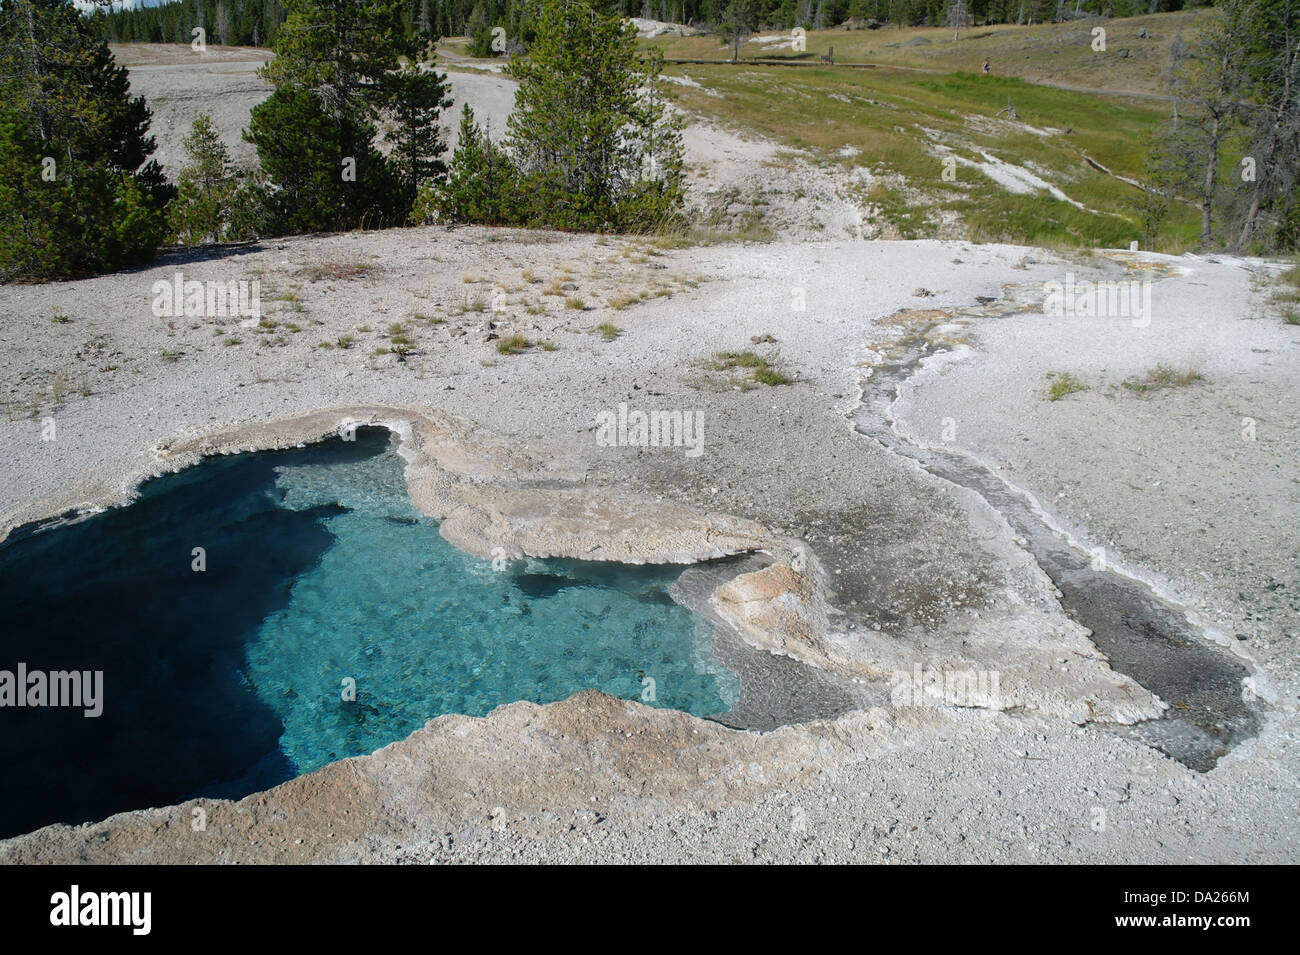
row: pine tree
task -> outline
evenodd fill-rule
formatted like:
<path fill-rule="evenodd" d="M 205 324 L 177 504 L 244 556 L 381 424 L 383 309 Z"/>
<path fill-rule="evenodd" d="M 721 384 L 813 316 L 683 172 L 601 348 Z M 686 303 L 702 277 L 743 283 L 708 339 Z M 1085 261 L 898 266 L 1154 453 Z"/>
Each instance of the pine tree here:
<path fill-rule="evenodd" d="M 587 0 L 543 0 L 536 39 L 527 61 L 513 57 L 508 71 L 519 80 L 514 109 L 509 119 L 507 147 L 525 179 L 521 185 L 532 207 L 529 221 L 561 228 L 599 230 L 647 227 L 678 209 L 682 198 L 682 151 L 680 122 L 669 113 L 656 87 L 663 58 L 655 50 L 645 59 L 638 54 L 635 28 L 615 14 L 602 13 Z"/>
<path fill-rule="evenodd" d="M 1255 237 L 1261 215 L 1270 213 L 1281 228 L 1283 244 L 1294 246 L 1297 236 L 1286 233 L 1298 211 L 1300 176 L 1300 0 L 1259 0 L 1240 11 L 1250 26 L 1244 59 L 1239 65 L 1250 81 L 1252 106 L 1247 153 L 1256 166 L 1254 178 L 1248 182 L 1246 199 L 1236 243 L 1240 249 Z"/>
<path fill-rule="evenodd" d="M 272 234 L 288 234 L 398 225 L 405 219 L 407 208 L 403 203 L 403 191 L 391 163 L 373 147 L 374 127 L 349 115 L 333 116 L 311 91 L 287 87 L 275 90 L 269 98 L 254 108 L 245 138 L 257 146 L 261 173 L 266 185 L 266 229 Z"/>
<path fill-rule="evenodd" d="M 184 245 L 228 239 L 228 226 L 233 214 L 234 200 L 239 184 L 239 179 L 231 163 L 228 149 L 216 133 L 208 114 L 200 114 L 194 121 L 191 133 L 183 142 L 189 161 L 178 176 L 178 192 L 169 209 L 169 224 L 173 240 Z"/>
<path fill-rule="evenodd" d="M 229 13 L 225 4 L 222 0 L 217 0 L 215 8 L 214 24 L 213 31 L 219 44 L 225 45 L 230 42 L 232 29 Z"/>
<path fill-rule="evenodd" d="M 412 218 L 419 223 L 436 221 L 498 225 L 516 222 L 519 217 L 517 172 L 508 156 L 478 125 L 469 104 L 464 104 L 459 128 L 458 141 L 446 182 L 426 184 L 417 201 Z"/>
<path fill-rule="evenodd" d="M 758 10 L 755 0 L 731 0 L 722 11 L 716 29 L 717 35 L 732 48 L 731 59 L 733 63 L 737 62 L 741 45 L 748 36 L 752 33 L 758 22 Z"/>
<path fill-rule="evenodd" d="M 448 101 L 444 76 L 423 72 L 418 65 L 429 51 L 432 38 L 406 29 L 404 0 L 290 0 L 288 16 L 275 42 L 276 57 L 261 72 L 277 86 L 272 97 L 255 108 L 245 138 L 256 145 L 268 204 L 266 224 L 274 231 L 291 232 L 401 224 L 406 219 L 421 180 L 442 175 L 440 131 L 435 118 Z M 396 126 L 389 140 L 396 146 L 392 162 L 375 149 L 376 123 L 387 118 Z"/>
<path fill-rule="evenodd" d="M 966 0 L 948 0 L 945 12 L 945 25 L 953 28 L 953 35 L 954 43 L 958 41 L 960 28 L 966 25 L 968 17 Z"/>
<path fill-rule="evenodd" d="M 0 279 L 27 276 L 55 277 L 106 271 L 151 259 L 165 232 L 165 206 L 173 192 L 156 161 L 149 159 L 156 145 L 148 133 L 150 115 L 142 97 L 131 97 L 126 69 L 117 66 L 105 43 L 95 39 L 83 17 L 65 0 L 7 0 L 0 8 Z"/>
<path fill-rule="evenodd" d="M 440 178 L 446 174 L 447 166 L 441 157 L 446 151 L 438 121 L 441 111 L 451 105 L 446 76 L 407 62 L 402 69 L 385 77 L 386 112 L 394 124 L 384 138 L 392 147 L 391 158 L 401 182 L 407 208 L 413 203 L 420 187 L 427 181 Z"/>
<path fill-rule="evenodd" d="M 286 19 L 275 41 L 276 57 L 263 68 L 262 74 L 276 86 L 311 90 L 335 116 L 349 115 L 354 119 L 374 119 L 381 102 L 379 87 L 385 75 L 399 67 L 403 58 L 414 62 L 422 58 L 427 38 L 406 34 L 403 0 L 289 0 Z"/>
<path fill-rule="evenodd" d="M 1181 117 L 1177 134 L 1200 168 L 1195 186 L 1202 212 L 1201 243 L 1207 245 L 1212 242 L 1215 206 L 1220 194 L 1219 174 L 1224 146 L 1241 117 L 1241 95 L 1246 78 L 1237 65 L 1243 51 L 1244 27 L 1235 10 L 1246 0 L 1225 0 L 1226 12 L 1212 23 L 1194 47 L 1173 52 L 1172 89 Z"/>

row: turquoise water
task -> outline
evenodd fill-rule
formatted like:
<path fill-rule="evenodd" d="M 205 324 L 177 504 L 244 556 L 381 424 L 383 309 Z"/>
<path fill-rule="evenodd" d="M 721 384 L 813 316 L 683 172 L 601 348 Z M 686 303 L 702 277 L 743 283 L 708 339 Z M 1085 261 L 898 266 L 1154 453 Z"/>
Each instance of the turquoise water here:
<path fill-rule="evenodd" d="M 681 569 L 566 561 L 496 562 L 470 557 L 442 541 L 437 524 L 414 509 L 404 489 L 403 464 L 384 430 L 367 429 L 353 443 L 335 440 L 301 450 L 220 458 L 146 484 L 138 502 L 64 527 L 18 533 L 0 547 L 0 668 L 104 670 L 104 713 L 89 720 L 78 710 L 0 708 L 0 762 L 27 782 L 0 790 L 0 836 L 198 796 L 240 797 L 344 757 L 372 752 L 446 712 L 480 716 L 505 702 L 555 702 L 587 687 L 704 716 L 727 712 L 739 696 L 738 679 L 712 657 L 710 628 L 667 596 Z M 206 571 L 191 569 L 195 546 L 205 547 Z"/>
<path fill-rule="evenodd" d="M 560 561 L 494 562 L 469 556 L 443 541 L 434 522 L 415 510 L 406 494 L 399 457 L 389 453 L 348 464 L 303 465 L 282 469 L 277 481 L 284 507 L 301 511 L 336 502 L 348 510 L 323 522 L 336 540 L 317 565 L 297 579 L 288 605 L 270 616 L 248 648 L 248 678 L 285 724 L 282 749 L 303 772 L 345 756 L 370 751 L 407 734 L 434 714 L 457 713 L 479 716 L 509 701 L 552 702 L 592 686 L 619 697 L 640 699 L 652 678 L 656 704 L 707 716 L 728 710 L 738 693 L 734 678 L 712 660 L 709 632 L 666 594 L 680 570 Z M 342 701 L 345 678 L 355 679 L 356 703 Z"/>

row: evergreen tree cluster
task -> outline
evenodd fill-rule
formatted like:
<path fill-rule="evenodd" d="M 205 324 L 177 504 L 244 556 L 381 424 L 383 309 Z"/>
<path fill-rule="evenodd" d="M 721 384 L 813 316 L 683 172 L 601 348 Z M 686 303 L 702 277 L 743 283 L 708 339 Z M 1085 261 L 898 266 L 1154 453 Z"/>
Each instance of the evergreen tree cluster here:
<path fill-rule="evenodd" d="M 83 17 L 64 0 L 5 0 L 0 7 L 0 280 L 91 274 L 147 261 L 166 234 L 166 206 L 174 192 L 156 161 L 149 158 L 156 146 L 148 131 L 150 115 L 143 98 L 130 96 L 127 70 L 117 66 L 106 46 L 93 38 Z"/>
<path fill-rule="evenodd" d="M 285 14 L 280 0 L 178 0 L 161 6 L 94 14 L 98 34 L 112 42 L 190 42 L 192 27 L 204 26 L 210 43 L 271 46 Z M 484 57 L 519 51 L 533 39 L 541 7 L 540 0 L 404 0 L 401 15 L 408 31 L 471 38 L 471 54 Z M 751 10 L 755 27 L 769 29 L 832 28 L 848 21 L 903 26 L 947 25 L 952 0 L 742 0 Z M 1083 16 L 1127 17 L 1210 5 L 1208 0 L 965 0 L 967 22 L 975 24 L 1049 22 Z M 725 21 L 737 0 L 604 0 L 598 6 L 602 12 L 712 28 Z M 506 50 L 492 48 L 494 27 L 504 30 Z"/>
<path fill-rule="evenodd" d="M 588 0 L 546 0 L 535 23 L 536 34 L 527 59 L 512 58 L 508 71 L 520 83 L 504 142 L 497 146 L 477 124 L 468 105 L 462 111 L 459 145 L 446 182 L 428 182 L 416 204 L 416 217 L 424 221 L 481 222 L 592 231 L 634 231 L 652 229 L 676 217 L 683 200 L 681 121 L 667 109 L 657 85 L 663 57 L 653 52 L 644 56 L 637 49 L 636 30 L 616 13 L 600 10 Z"/>
<path fill-rule="evenodd" d="M 223 45 L 243 45 L 271 47 L 286 16 L 282 0 L 178 0 L 157 5 L 120 9 L 97 8 L 88 17 L 95 34 L 111 43 L 190 43 L 194 36 L 193 31 L 197 26 L 205 30 L 205 43 Z"/>
<path fill-rule="evenodd" d="M 287 0 L 287 16 L 274 45 L 276 55 L 261 72 L 276 87 L 270 97 L 254 108 L 245 138 L 257 147 L 260 167 L 252 190 L 264 210 L 264 232 L 278 234 L 402 225 L 406 220 L 420 184 L 445 172 L 438 121 L 441 110 L 450 105 L 445 76 L 420 65 L 432 54 L 433 37 L 406 29 L 401 0 Z M 388 155 L 378 147 L 379 124 L 387 124 Z"/>
<path fill-rule="evenodd" d="M 253 111 L 243 137 L 257 149 L 257 168 L 236 170 L 208 115 L 198 115 L 184 144 L 188 159 L 173 187 L 149 155 L 154 151 L 144 99 L 130 95 L 127 73 L 68 0 L 1 0 L 0 5 L 0 281 L 92 274 L 148 261 L 162 243 L 199 244 L 274 235 L 399 226 L 414 221 L 504 223 L 578 230 L 626 230 L 652 227 L 676 215 L 683 201 L 681 123 L 668 109 L 657 83 L 662 57 L 639 52 L 634 27 L 588 0 L 542 0 L 530 55 L 510 62 L 520 88 L 504 142 L 493 143 L 465 108 L 458 151 L 448 163 L 438 116 L 451 104 L 446 77 L 432 69 L 433 36 L 409 27 L 404 0 L 287 0 L 272 59 L 260 70 L 274 89 Z"/>

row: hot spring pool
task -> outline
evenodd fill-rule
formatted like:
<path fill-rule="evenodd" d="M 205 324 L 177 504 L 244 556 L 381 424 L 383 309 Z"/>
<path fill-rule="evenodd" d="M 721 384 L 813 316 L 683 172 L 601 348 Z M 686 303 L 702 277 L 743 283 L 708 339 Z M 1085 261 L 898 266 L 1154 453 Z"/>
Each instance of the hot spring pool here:
<path fill-rule="evenodd" d="M 705 716 L 729 711 L 739 696 L 738 678 L 713 658 L 711 627 L 667 596 L 681 569 L 556 560 L 495 563 L 465 555 L 439 537 L 437 523 L 414 510 L 405 488 L 402 463 L 386 429 L 361 429 L 352 442 L 335 439 L 304 449 L 222 457 L 146 483 L 137 502 L 71 524 L 18 530 L 0 548 L 0 672 L 103 671 L 102 715 L 87 718 L 80 708 L 0 706 L 0 757 L 10 779 L 0 795 L 0 838 L 56 822 L 74 823 L 200 796 L 238 798 L 348 756 L 365 754 L 403 737 L 440 713 L 482 714 L 512 701 L 553 702 L 587 688 Z"/>

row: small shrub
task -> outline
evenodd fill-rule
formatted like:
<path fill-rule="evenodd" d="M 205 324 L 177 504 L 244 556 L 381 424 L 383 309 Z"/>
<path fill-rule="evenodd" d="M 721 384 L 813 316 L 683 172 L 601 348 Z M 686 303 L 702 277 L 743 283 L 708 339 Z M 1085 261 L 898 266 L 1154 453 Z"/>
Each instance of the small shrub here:
<path fill-rule="evenodd" d="M 507 355 L 517 354 L 533 346 L 533 343 L 523 336 L 515 334 L 499 340 L 496 345 L 496 349 L 500 354 Z"/>
<path fill-rule="evenodd" d="M 1141 392 L 1147 392 L 1165 388 L 1185 386 L 1204 379 L 1197 366 L 1191 365 L 1181 370 L 1165 364 L 1158 364 L 1153 368 L 1148 370 L 1142 380 L 1128 379 L 1122 382 L 1122 386 L 1130 390 Z"/>
<path fill-rule="evenodd" d="M 712 365 L 715 370 L 725 371 L 735 369 L 745 369 L 751 373 L 743 380 L 748 383 L 757 383 L 772 386 L 792 384 L 792 379 L 778 368 L 776 358 L 768 359 L 751 351 L 736 352 L 716 352 Z"/>
<path fill-rule="evenodd" d="M 404 361 L 406 357 L 415 351 L 415 344 L 413 340 L 403 334 L 397 334 L 390 337 L 391 351 L 397 355 L 399 359 Z"/>
<path fill-rule="evenodd" d="M 300 269 L 294 274 L 315 281 L 329 280 L 334 281 L 348 281 L 371 277 L 380 270 L 378 266 L 371 264 L 337 263 L 325 263 Z"/>
<path fill-rule="evenodd" d="M 765 367 L 755 370 L 752 376 L 753 380 L 769 386 L 786 385 L 791 383 L 791 379 L 784 374 L 770 367 Z"/>
<path fill-rule="evenodd" d="M 622 310 L 642 300 L 643 295 L 636 295 L 628 293 L 621 293 L 611 298 L 608 303 L 609 307 L 618 310 Z"/>
<path fill-rule="evenodd" d="M 1048 389 L 1047 397 L 1051 401 L 1057 401 L 1073 393 L 1087 390 L 1086 384 L 1076 376 L 1068 372 L 1061 373 L 1049 373 L 1049 378 L 1054 378 Z"/>

